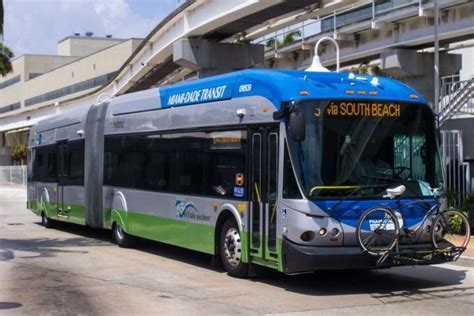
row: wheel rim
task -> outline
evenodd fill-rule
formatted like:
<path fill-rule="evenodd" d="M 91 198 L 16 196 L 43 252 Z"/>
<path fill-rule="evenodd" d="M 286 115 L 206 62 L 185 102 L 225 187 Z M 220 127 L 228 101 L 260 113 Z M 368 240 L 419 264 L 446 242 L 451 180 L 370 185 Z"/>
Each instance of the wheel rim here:
<path fill-rule="evenodd" d="M 115 228 L 117 238 L 120 240 L 123 240 L 124 236 L 124 233 L 120 225 L 118 224 L 116 224 L 116 230 Z"/>
<path fill-rule="evenodd" d="M 241 245 L 241 239 L 238 230 L 234 228 L 230 228 L 227 232 L 224 239 L 223 244 L 223 248 L 225 257 L 228 264 L 234 267 L 240 263 L 241 259 L 242 250 Z"/>
<path fill-rule="evenodd" d="M 432 239 L 436 248 L 465 248 L 469 242 L 470 234 L 470 228 L 467 220 L 460 212 L 454 211 L 447 211 L 439 215 L 432 228 L 433 237 Z"/>
<path fill-rule="evenodd" d="M 382 255 L 388 252 L 394 247 L 399 234 L 398 227 L 398 221 L 388 210 L 382 209 L 374 209 L 363 216 L 360 220 L 358 227 L 358 232 L 357 237 L 362 250 L 369 254 L 379 256 L 377 255 Z"/>

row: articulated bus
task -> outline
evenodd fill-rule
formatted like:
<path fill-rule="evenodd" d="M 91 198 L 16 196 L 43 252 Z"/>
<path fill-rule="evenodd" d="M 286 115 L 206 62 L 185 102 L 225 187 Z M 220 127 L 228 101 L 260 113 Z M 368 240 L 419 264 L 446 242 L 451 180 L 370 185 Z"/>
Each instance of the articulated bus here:
<path fill-rule="evenodd" d="M 424 202 L 410 205 L 403 216 L 408 226 L 424 226 L 415 231 L 412 241 L 398 245 L 410 249 L 428 249 L 430 220 L 426 220 L 427 207 L 436 203 L 435 189 L 442 181 L 435 116 L 420 94 L 403 84 L 390 79 L 341 73 L 312 73 L 303 71 L 251 69 L 119 96 L 107 101 L 45 119 L 32 127 L 29 140 L 28 183 L 28 208 L 41 217 L 43 225 L 50 227 L 61 221 L 111 230 L 116 243 L 123 247 L 132 247 L 138 236 L 217 256 L 231 276 L 244 277 L 256 264 L 290 274 L 304 273 L 318 270 L 379 267 L 380 257 L 364 253 L 357 240 L 357 226 L 362 213 L 375 206 L 396 207 L 396 203 L 420 200 Z M 407 264 L 430 264 L 453 260 L 453 256 L 440 253 L 436 256 L 424 257 L 424 261 L 385 260 L 383 267 Z M 406 189 L 397 200 L 388 198 L 386 193 L 398 185 Z"/>

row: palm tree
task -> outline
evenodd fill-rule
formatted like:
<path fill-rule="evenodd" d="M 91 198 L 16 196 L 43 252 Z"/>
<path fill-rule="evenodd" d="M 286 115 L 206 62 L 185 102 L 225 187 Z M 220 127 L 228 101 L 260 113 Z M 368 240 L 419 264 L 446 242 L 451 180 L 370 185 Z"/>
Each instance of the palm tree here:
<path fill-rule="evenodd" d="M 14 57 L 14 55 L 12 51 L 2 43 L 0 43 L 0 74 L 3 78 L 4 77 L 13 70 L 12 65 L 10 59 Z"/>
<path fill-rule="evenodd" d="M 299 30 L 294 30 L 285 34 L 282 41 L 281 41 L 276 38 L 269 39 L 266 43 L 266 47 L 275 49 L 276 50 L 281 47 L 285 46 L 292 43 L 301 38 L 301 31 Z"/>
<path fill-rule="evenodd" d="M 282 46 L 285 46 L 292 43 L 301 38 L 301 31 L 299 30 L 294 30 L 285 34 L 283 39 Z"/>

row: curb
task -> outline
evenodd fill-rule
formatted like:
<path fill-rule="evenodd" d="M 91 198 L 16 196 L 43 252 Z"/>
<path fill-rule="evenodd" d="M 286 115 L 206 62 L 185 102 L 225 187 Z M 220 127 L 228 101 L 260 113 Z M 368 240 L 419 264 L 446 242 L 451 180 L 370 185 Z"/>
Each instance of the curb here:
<path fill-rule="evenodd" d="M 456 261 L 451 263 L 453 264 L 466 267 L 474 267 L 474 258 L 472 257 L 462 256 Z"/>

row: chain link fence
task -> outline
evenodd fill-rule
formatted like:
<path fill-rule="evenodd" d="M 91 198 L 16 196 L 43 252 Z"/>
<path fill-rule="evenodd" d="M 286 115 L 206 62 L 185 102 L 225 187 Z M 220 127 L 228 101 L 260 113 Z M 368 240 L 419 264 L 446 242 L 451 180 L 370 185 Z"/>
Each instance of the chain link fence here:
<path fill-rule="evenodd" d="M 27 182 L 27 167 L 28 166 L 25 165 L 21 166 L 0 166 L 0 185 L 13 185 L 26 186 Z"/>

